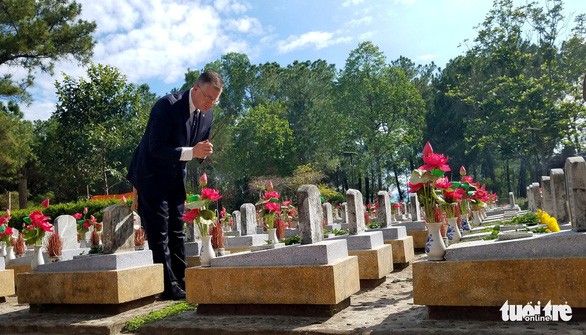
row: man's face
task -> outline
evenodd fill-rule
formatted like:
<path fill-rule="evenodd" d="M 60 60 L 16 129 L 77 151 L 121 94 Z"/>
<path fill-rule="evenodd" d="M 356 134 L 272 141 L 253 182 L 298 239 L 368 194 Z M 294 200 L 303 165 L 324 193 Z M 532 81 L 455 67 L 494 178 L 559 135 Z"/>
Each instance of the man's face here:
<path fill-rule="evenodd" d="M 223 90 L 217 88 L 210 84 L 204 84 L 202 85 L 196 85 L 196 91 L 195 95 L 194 102 L 195 107 L 199 109 L 200 111 L 204 112 L 211 109 L 219 100 L 218 100 Z"/>

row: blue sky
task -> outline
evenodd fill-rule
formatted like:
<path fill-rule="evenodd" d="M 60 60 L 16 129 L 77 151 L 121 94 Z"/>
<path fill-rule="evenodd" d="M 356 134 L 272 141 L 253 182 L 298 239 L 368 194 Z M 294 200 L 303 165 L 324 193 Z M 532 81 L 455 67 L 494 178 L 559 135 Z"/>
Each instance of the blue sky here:
<path fill-rule="evenodd" d="M 277 61 L 284 67 L 296 60 L 301 61 L 323 59 L 342 69 L 349 54 L 360 42 L 371 41 L 381 49 L 389 62 L 403 55 L 418 64 L 434 63 L 443 68 L 448 61 L 466 51 L 465 39 L 473 40 L 476 35 L 474 27 L 480 24 L 492 6 L 493 0 L 214 0 L 78 0 L 83 6 L 82 18 L 96 21 L 98 25 L 95 37 L 98 42 L 94 52 L 93 62 L 115 66 L 133 83 L 147 83 L 155 93 L 161 95 L 182 84 L 187 68 L 197 69 L 229 52 L 246 53 L 253 64 Z M 55 109 L 56 97 L 53 82 L 63 80 L 62 71 L 76 78 L 84 75 L 85 67 L 65 61 L 57 64 L 54 76 L 39 74 L 31 91 L 34 101 L 30 106 L 21 106 L 27 120 L 47 119 Z M 570 19 L 567 30 L 573 26 L 573 16 L 586 11 L 583 0 L 565 0 L 566 14 Z M 0 68 L 0 74 L 9 71 L 18 77 L 19 70 Z M 517 0 L 515 4 L 523 4 L 526 0 Z"/>

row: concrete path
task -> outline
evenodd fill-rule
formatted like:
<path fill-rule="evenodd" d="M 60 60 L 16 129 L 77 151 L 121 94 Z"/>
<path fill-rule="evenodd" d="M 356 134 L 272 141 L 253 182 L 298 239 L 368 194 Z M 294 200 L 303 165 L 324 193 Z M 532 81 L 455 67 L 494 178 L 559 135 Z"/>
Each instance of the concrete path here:
<path fill-rule="evenodd" d="M 138 334 L 145 335 L 232 334 L 419 334 L 431 333 L 442 334 L 586 334 L 586 322 L 513 322 L 462 320 L 429 320 L 426 307 L 413 305 L 411 265 L 401 270 L 389 274 L 385 283 L 369 291 L 362 291 L 351 297 L 351 306 L 329 318 L 269 316 L 201 316 L 195 311 L 190 311 L 143 326 Z M 152 305 L 111 317 L 82 314 L 61 315 L 57 314 L 30 314 L 27 306 L 17 305 L 16 298 L 10 297 L 6 303 L 0 304 L 0 334 L 6 335 L 19 334 L 97 334 L 110 335 L 119 334 L 125 322 L 131 318 L 167 306 L 168 302 L 157 302 Z M 445 287 L 457 294 L 458 285 L 455 282 L 453 287 Z M 424 254 L 416 254 L 416 259 L 424 259 Z M 280 280 L 292 280 L 292 278 L 281 278 Z"/>

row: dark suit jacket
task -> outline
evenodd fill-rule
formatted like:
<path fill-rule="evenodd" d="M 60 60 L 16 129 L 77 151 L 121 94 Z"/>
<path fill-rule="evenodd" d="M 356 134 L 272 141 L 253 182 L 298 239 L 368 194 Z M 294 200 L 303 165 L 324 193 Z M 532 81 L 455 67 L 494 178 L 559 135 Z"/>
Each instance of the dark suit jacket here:
<path fill-rule="evenodd" d="M 213 123 L 213 114 L 211 110 L 204 113 L 200 112 L 196 136 L 193 143 L 189 143 L 186 125 L 189 118 L 189 90 L 181 92 L 167 95 L 159 99 L 152 108 L 145 132 L 140 143 L 134 153 L 128 172 L 127 179 L 139 190 L 146 188 L 153 190 L 153 184 L 164 185 L 181 181 L 185 191 L 186 173 L 186 161 L 180 161 L 182 147 L 192 146 L 201 141 L 208 139 Z M 182 187 L 177 185 L 173 186 Z"/>

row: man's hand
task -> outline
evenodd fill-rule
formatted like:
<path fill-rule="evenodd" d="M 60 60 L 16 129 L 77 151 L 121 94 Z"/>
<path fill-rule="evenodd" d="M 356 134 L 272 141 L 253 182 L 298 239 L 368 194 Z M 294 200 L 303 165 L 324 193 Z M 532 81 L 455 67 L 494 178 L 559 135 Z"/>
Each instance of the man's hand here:
<path fill-rule="evenodd" d="M 213 152 L 213 145 L 209 140 L 205 140 L 205 141 L 198 142 L 193 148 L 193 158 L 203 159 L 212 154 Z"/>

